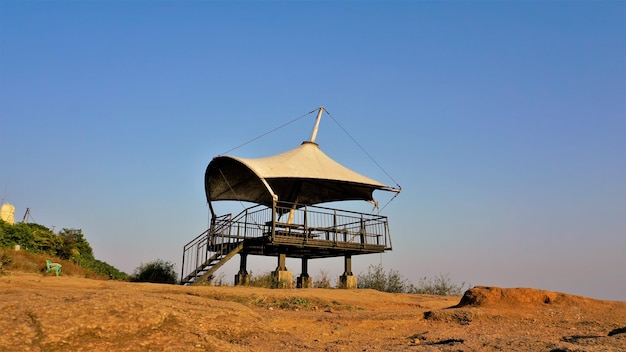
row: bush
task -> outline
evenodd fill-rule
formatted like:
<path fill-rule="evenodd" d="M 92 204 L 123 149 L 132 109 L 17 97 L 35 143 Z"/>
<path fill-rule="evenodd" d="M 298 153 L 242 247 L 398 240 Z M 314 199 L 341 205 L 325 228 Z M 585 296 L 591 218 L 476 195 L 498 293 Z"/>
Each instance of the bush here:
<path fill-rule="evenodd" d="M 358 274 L 357 287 L 360 288 L 366 288 L 378 290 L 383 292 L 400 293 L 406 293 L 411 284 L 396 271 L 391 269 L 386 273 L 385 273 L 381 263 L 377 265 L 370 265 L 366 274 Z"/>
<path fill-rule="evenodd" d="M 0 253 L 0 271 L 2 271 L 4 267 L 12 263 L 12 258 L 2 251 L 2 253 Z"/>
<path fill-rule="evenodd" d="M 211 284 L 214 286 L 229 286 L 227 282 L 226 284 L 225 278 L 225 274 L 224 273 L 220 273 L 218 276 L 214 277 L 211 278 Z"/>
<path fill-rule="evenodd" d="M 449 278 L 448 274 L 440 274 L 434 278 L 428 278 L 424 277 L 420 279 L 417 287 L 410 285 L 409 293 L 423 294 L 444 295 L 461 295 L 463 292 L 466 284 L 464 282 L 459 285 L 452 283 Z"/>
<path fill-rule="evenodd" d="M 428 294 L 439 295 L 461 295 L 466 285 L 464 281 L 461 285 L 453 284 L 447 274 L 440 274 L 434 278 L 430 278 L 424 277 L 419 280 L 418 286 L 414 286 L 412 283 L 405 279 L 396 270 L 389 270 L 386 274 L 381 264 L 377 265 L 370 265 L 366 274 L 358 275 L 358 288 L 368 288 L 378 290 L 383 292 L 400 293 Z"/>
<path fill-rule="evenodd" d="M 272 288 L 285 288 L 289 287 L 289 283 L 285 280 L 278 280 L 278 278 L 275 274 L 275 272 L 267 272 L 259 276 L 254 276 L 251 271 L 249 281 L 246 285 L 251 287 Z M 291 281 L 291 287 L 295 287 L 295 282 Z"/>
<path fill-rule="evenodd" d="M 317 278 L 313 281 L 312 286 L 314 288 L 331 288 L 331 281 L 328 276 L 328 272 L 327 271 L 322 269 L 320 272 L 319 278 Z"/>
<path fill-rule="evenodd" d="M 107 263 L 94 258 L 87 258 L 80 256 L 76 257 L 72 257 L 72 261 L 81 267 L 89 270 L 99 275 L 101 275 L 109 279 L 118 280 L 124 280 L 128 279 L 128 275 L 125 273 Z"/>
<path fill-rule="evenodd" d="M 174 268 L 174 264 L 160 259 L 155 260 L 145 264 L 142 263 L 138 268 L 136 268 L 131 277 L 131 281 L 136 282 L 145 282 L 158 283 L 177 284 L 177 274 Z"/>
<path fill-rule="evenodd" d="M 271 288 L 275 288 L 278 284 L 276 276 L 272 272 L 268 272 L 259 276 L 254 276 L 251 271 L 250 275 L 250 279 L 247 285 L 254 287 Z"/>

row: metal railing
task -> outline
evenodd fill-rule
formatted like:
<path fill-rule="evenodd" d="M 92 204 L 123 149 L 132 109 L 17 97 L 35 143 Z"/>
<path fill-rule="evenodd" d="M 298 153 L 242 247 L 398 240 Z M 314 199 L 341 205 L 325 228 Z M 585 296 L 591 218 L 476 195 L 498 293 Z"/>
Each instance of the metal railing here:
<path fill-rule="evenodd" d="M 269 215 L 271 219 L 271 209 L 258 205 L 246 209 L 233 218 L 231 213 L 213 218 L 211 222 L 211 227 L 199 235 L 184 246 L 181 275 L 181 283 L 184 283 L 213 264 L 227 254 L 232 248 L 245 239 L 263 236 L 263 219 Z"/>
<path fill-rule="evenodd" d="M 292 204 L 286 203 L 279 203 L 276 208 L 276 221 L 272 223 L 273 229 L 272 233 L 282 235 L 301 235 L 308 238 L 330 241 L 337 243 L 357 243 L 365 245 L 375 245 L 384 246 L 386 250 L 391 250 L 391 242 L 388 224 L 388 218 L 384 216 L 316 206 L 308 206 L 296 207 Z"/>
<path fill-rule="evenodd" d="M 268 241 L 274 243 L 277 239 L 296 238 L 301 238 L 305 240 L 325 241 L 339 246 L 343 245 L 378 246 L 386 250 L 391 250 L 391 241 L 388 224 L 388 218 L 384 216 L 316 206 L 300 206 L 295 204 L 279 202 L 274 209 L 259 205 L 249 207 L 234 217 L 230 214 L 223 215 L 212 219 L 210 228 L 205 231 L 184 246 L 181 276 L 181 283 L 185 283 L 202 272 L 226 255 L 240 243 L 247 239 L 266 237 Z"/>

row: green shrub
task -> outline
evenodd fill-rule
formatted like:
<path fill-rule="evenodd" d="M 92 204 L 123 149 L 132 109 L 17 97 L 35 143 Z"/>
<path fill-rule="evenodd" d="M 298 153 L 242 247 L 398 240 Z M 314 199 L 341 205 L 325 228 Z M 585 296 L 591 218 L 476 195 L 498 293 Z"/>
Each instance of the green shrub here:
<path fill-rule="evenodd" d="M 161 259 L 157 259 L 145 264 L 141 264 L 138 268 L 136 268 L 131 277 L 131 281 L 136 282 L 145 282 L 158 283 L 177 284 L 177 274 L 174 268 L 174 264 Z"/>
<path fill-rule="evenodd" d="M 459 285 L 452 283 L 450 279 L 448 274 L 440 274 L 433 278 L 422 277 L 419 281 L 418 286 L 410 286 L 409 293 L 423 294 L 444 295 L 459 295 L 463 294 L 466 284 L 464 282 Z"/>
<path fill-rule="evenodd" d="M 120 271 L 116 268 L 112 266 L 107 263 L 94 258 L 84 257 L 78 256 L 72 258 L 72 261 L 80 266 L 93 272 L 99 275 L 115 280 L 124 280 L 128 279 L 128 275 L 125 273 Z"/>
<path fill-rule="evenodd" d="M 255 276 L 250 272 L 250 279 L 246 286 L 266 288 L 284 288 L 289 287 L 288 283 L 284 280 L 278 280 L 278 279 L 274 272 L 268 272 L 259 276 Z M 295 287 L 294 282 L 291 282 L 291 286 Z"/>
<path fill-rule="evenodd" d="M 252 272 L 250 274 L 250 279 L 247 286 L 256 287 L 269 288 L 273 288 L 277 287 L 278 282 L 276 276 L 272 272 L 268 272 L 263 274 L 259 276 L 254 276 Z"/>
<path fill-rule="evenodd" d="M 359 274 L 357 284 L 359 288 L 368 288 L 378 290 L 383 292 L 400 293 L 430 294 L 437 295 L 462 295 L 466 284 L 464 282 L 460 285 L 452 283 L 448 274 L 440 274 L 434 278 L 421 278 L 417 286 L 405 279 L 395 270 L 390 270 L 386 273 L 380 263 L 378 266 L 370 265 L 366 274 Z"/>
<path fill-rule="evenodd" d="M 373 289 L 384 292 L 399 293 L 406 293 L 410 286 L 410 283 L 405 279 L 397 271 L 390 269 L 386 274 L 381 264 L 377 265 L 370 265 L 366 274 L 359 274 L 357 281 L 357 288 L 366 288 Z"/>

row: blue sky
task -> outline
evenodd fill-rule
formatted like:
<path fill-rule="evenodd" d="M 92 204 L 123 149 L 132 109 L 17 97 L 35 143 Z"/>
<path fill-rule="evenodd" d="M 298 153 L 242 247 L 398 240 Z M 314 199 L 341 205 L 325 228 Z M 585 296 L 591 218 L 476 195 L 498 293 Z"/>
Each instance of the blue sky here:
<path fill-rule="evenodd" d="M 382 212 L 390 218 L 394 250 L 386 254 L 354 257 L 352 270 L 358 273 L 379 262 L 417 284 L 419 278 L 448 274 L 453 282 L 508 287 L 532 287 L 605 299 L 626 300 L 626 68 L 626 3 L 622 1 L 481 2 L 273 2 L 0 1 L 0 180 L 5 200 L 15 205 L 18 221 L 29 207 L 33 221 L 52 228 L 82 228 L 97 257 L 129 273 L 141 263 L 161 258 L 180 265 L 183 245 L 205 229 L 209 217 L 203 187 L 204 171 L 211 158 L 323 105 L 393 179 L 380 170 L 328 116 L 322 120 L 317 142 L 330 157 L 386 184 L 400 183 L 404 191 Z M 267 156 L 290 149 L 309 137 L 315 114 L 231 153 L 243 157 Z M 343 269 L 341 259 L 312 260 L 309 273 L 315 277 L 322 269 L 337 277 Z M 275 258 L 251 257 L 248 270 L 261 274 L 275 268 Z M 237 259 L 222 270 L 228 282 L 237 270 Z M 296 260 L 287 263 L 297 276 L 300 266 Z M 374 194 L 384 204 L 387 194 Z"/>

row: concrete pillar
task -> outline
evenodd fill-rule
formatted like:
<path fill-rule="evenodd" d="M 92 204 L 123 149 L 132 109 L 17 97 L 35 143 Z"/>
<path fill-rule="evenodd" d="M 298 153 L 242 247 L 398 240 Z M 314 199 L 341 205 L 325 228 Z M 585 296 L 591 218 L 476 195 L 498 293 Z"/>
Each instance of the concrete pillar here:
<path fill-rule="evenodd" d="M 278 264 L 276 270 L 279 271 L 285 271 L 287 270 L 286 265 L 286 254 L 284 253 L 280 253 L 278 256 Z"/>
<path fill-rule="evenodd" d="M 351 268 L 352 268 L 351 261 L 351 255 L 346 255 L 344 258 L 344 275 L 347 275 L 352 276 L 353 274 Z"/>
<path fill-rule="evenodd" d="M 292 272 L 286 269 L 286 254 L 281 252 L 278 256 L 278 265 L 276 269 L 273 274 L 276 281 L 277 288 L 292 288 Z"/>
<path fill-rule="evenodd" d="M 250 277 L 246 269 L 247 267 L 247 254 L 245 253 L 240 253 L 240 267 L 239 271 L 235 276 L 235 285 L 246 285 L 250 282 Z"/>
<path fill-rule="evenodd" d="M 312 286 L 312 281 L 309 275 L 308 274 L 308 258 L 303 256 L 302 261 L 302 269 L 301 274 L 297 279 L 297 288 L 311 288 Z"/>
<path fill-rule="evenodd" d="M 349 289 L 357 289 L 357 277 L 353 275 L 351 268 L 351 255 L 346 255 L 344 259 L 344 273 L 340 277 L 340 288 Z"/>

